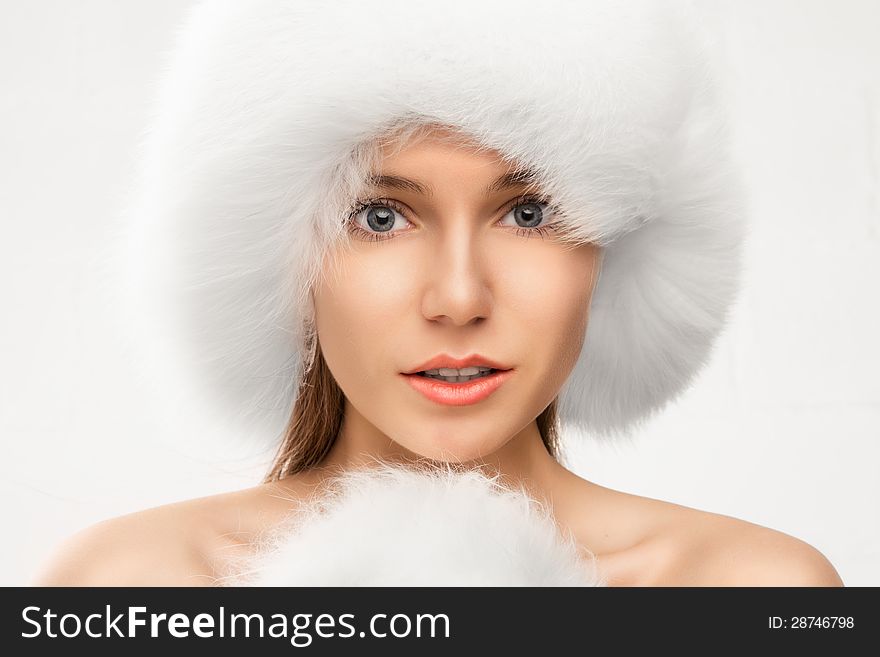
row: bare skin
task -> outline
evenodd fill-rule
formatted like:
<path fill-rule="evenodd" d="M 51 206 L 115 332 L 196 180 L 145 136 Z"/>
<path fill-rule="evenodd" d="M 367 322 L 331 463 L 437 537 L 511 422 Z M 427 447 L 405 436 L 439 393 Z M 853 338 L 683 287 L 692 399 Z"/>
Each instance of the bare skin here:
<path fill-rule="evenodd" d="M 512 223 L 512 203 L 531 191 L 522 181 L 487 193 L 511 168 L 494 154 L 431 137 L 384 156 L 381 174 L 420 180 L 429 192 L 390 186 L 372 191 L 394 200 L 393 230 L 378 243 L 362 238 L 338 254 L 313 294 L 318 332 L 326 361 L 345 396 L 342 428 L 322 465 L 271 484 L 150 509 L 100 523 L 69 539 L 36 580 L 39 585 L 217 585 L 251 549 L 254 541 L 280 524 L 297 502 L 320 487 L 329 472 L 361 465 L 377 457 L 392 461 L 422 458 L 487 466 L 511 484 L 524 484 L 533 496 L 549 504 L 560 527 L 596 556 L 602 574 L 610 586 L 769 585 L 840 586 L 840 576 L 820 552 L 796 538 L 743 521 L 617 491 L 583 480 L 558 463 L 545 449 L 535 419 L 558 393 L 578 359 L 588 321 L 591 297 L 603 256 L 596 245 L 564 246 L 551 235 L 541 239 Z M 458 356 L 475 352 L 513 368 L 513 376 L 489 398 L 468 406 L 448 407 L 422 397 L 400 376 L 441 351 Z"/>
<path fill-rule="evenodd" d="M 525 483 L 532 494 L 551 504 L 558 524 L 597 557 L 599 569 L 609 586 L 843 586 L 843 582 L 830 562 L 810 545 L 791 536 L 741 520 L 610 489 L 582 479 L 559 464 L 545 449 L 534 423 L 493 456 L 479 461 L 497 469 L 502 462 L 528 461 L 529 477 L 515 479 L 501 470 L 505 480 Z M 322 465 L 276 482 L 145 510 L 93 525 L 64 542 L 33 584 L 55 586 L 114 586 L 118 585 L 219 586 L 240 560 L 251 555 L 255 541 L 280 525 L 302 499 L 316 493 L 339 466 L 359 465 L 377 453 L 389 461 L 400 455 L 392 445 L 380 450 L 346 452 L 351 442 L 340 441 Z"/>
<path fill-rule="evenodd" d="M 582 513 L 571 516 L 576 521 L 568 526 L 580 544 L 590 549 L 598 558 L 598 565 L 609 586 L 843 586 L 837 571 L 820 552 L 792 536 L 733 518 L 621 492 L 591 483 L 570 473 L 560 492 L 570 507 L 579 507 Z M 31 584 L 38 586 L 219 586 L 234 560 L 250 555 L 252 541 L 277 526 L 294 507 L 297 501 L 315 490 L 321 479 L 320 468 L 276 482 L 228 493 L 179 502 L 104 521 L 79 532 L 60 545 L 55 554 Z M 558 502 L 554 512 L 561 514 Z"/>

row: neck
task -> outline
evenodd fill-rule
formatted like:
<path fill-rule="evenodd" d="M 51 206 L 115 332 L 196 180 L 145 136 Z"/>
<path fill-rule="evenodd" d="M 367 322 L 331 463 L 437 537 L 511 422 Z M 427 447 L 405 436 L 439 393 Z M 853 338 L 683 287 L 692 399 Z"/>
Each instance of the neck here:
<path fill-rule="evenodd" d="M 515 488 L 523 486 L 535 497 L 552 503 L 561 486 L 570 480 L 573 475 L 559 463 L 548 451 L 543 441 L 536 421 L 532 421 L 494 453 L 466 462 L 462 465 L 484 469 L 489 474 L 498 474 L 504 483 Z M 424 462 L 426 459 L 408 450 L 385 435 L 358 413 L 346 400 L 344 417 L 340 431 L 331 450 L 319 467 L 332 470 L 347 469 L 372 464 L 376 459 L 396 463 Z"/>

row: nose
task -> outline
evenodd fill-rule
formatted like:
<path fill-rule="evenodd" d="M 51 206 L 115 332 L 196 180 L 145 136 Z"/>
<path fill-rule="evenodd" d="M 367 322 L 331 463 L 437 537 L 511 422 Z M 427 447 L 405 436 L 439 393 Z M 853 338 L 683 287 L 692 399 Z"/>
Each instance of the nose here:
<path fill-rule="evenodd" d="M 479 235 L 466 227 L 473 221 L 465 217 L 456 230 L 450 230 L 439 237 L 439 243 L 430 260 L 424 266 L 424 286 L 421 303 L 422 315 L 429 320 L 454 326 L 465 326 L 488 318 L 493 304 L 490 266 Z"/>

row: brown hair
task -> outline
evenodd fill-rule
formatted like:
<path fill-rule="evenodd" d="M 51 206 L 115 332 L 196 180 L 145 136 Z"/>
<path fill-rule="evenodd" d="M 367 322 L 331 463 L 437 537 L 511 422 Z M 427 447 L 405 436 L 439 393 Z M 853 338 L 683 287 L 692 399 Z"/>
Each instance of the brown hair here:
<path fill-rule="evenodd" d="M 315 351 L 312 365 L 305 370 L 300 383 L 295 403 L 281 444 L 263 483 L 277 481 L 289 475 L 297 473 L 319 464 L 329 452 L 335 441 L 342 423 L 344 408 L 344 396 L 322 355 L 320 344 L 316 338 Z M 558 449 L 557 397 L 537 418 L 537 425 L 544 444 L 551 455 L 557 459 Z"/>

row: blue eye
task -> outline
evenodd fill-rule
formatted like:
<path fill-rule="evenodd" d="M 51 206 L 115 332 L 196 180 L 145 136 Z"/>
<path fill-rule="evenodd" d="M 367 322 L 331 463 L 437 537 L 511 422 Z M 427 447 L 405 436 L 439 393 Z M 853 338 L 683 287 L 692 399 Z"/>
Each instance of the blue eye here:
<path fill-rule="evenodd" d="M 366 219 L 367 223 L 371 229 L 380 232 L 386 232 L 392 229 L 395 222 L 395 211 L 390 208 L 382 206 L 370 206 L 366 212 Z"/>
<path fill-rule="evenodd" d="M 534 201 L 518 202 L 507 214 L 512 215 L 517 226 L 527 228 L 533 228 L 539 226 L 544 219 L 545 209 L 549 204 L 544 202 Z"/>
<path fill-rule="evenodd" d="M 409 223 L 404 216 L 405 210 L 395 202 L 390 200 L 384 200 L 368 201 L 361 203 L 354 209 L 349 218 L 349 228 L 356 237 L 369 241 L 376 241 L 390 239 L 398 231 L 392 230 L 396 227 L 403 228 Z"/>
<path fill-rule="evenodd" d="M 390 239 L 411 224 L 406 218 L 407 209 L 393 199 L 374 199 L 358 202 L 348 218 L 348 227 L 351 234 L 361 240 L 375 242 Z M 554 214 L 549 201 L 540 198 L 520 197 L 507 206 L 508 210 L 500 221 L 500 225 L 516 228 L 516 234 L 527 237 L 537 234 L 543 238 L 559 226 L 559 222 L 548 222 L 548 218 L 552 218 Z M 509 218 L 513 220 L 514 224 L 505 223 Z"/>
<path fill-rule="evenodd" d="M 547 222 L 553 215 L 550 202 L 543 199 L 528 197 L 524 197 L 515 200 L 502 220 L 502 224 L 517 228 L 516 233 L 526 237 L 537 234 L 543 238 L 558 227 L 558 222 Z M 514 222 L 512 226 L 503 222 L 508 218 L 512 218 Z"/>

